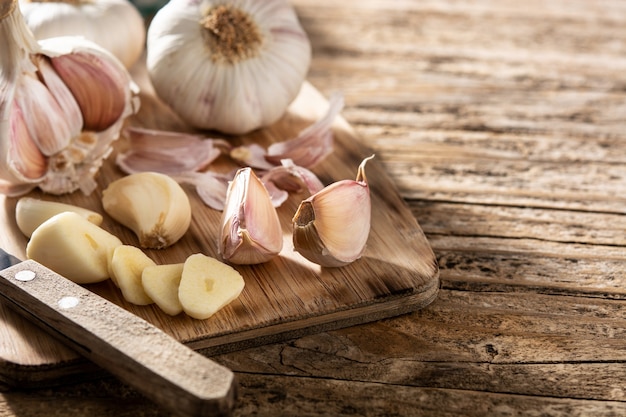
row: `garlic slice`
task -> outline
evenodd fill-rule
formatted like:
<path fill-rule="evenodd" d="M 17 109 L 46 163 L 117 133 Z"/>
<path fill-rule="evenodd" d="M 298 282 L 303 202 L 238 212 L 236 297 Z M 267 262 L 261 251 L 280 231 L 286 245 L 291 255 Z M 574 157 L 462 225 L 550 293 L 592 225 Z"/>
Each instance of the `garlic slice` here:
<path fill-rule="evenodd" d="M 136 7 L 129 0 L 20 0 L 20 8 L 28 26 L 37 39 L 45 39 L 53 37 L 71 35 L 81 36 L 96 43 L 114 54 L 128 69 L 137 61 L 144 49 L 146 31 L 143 19 Z"/>
<path fill-rule="evenodd" d="M 137 111 L 139 105 L 138 90 L 126 69 L 111 53 L 91 42 L 79 37 L 57 37 L 37 42 L 26 25 L 15 0 L 3 0 L 0 4 L 0 37 L 4 41 L 0 52 L 0 173 L 0 194 L 21 195 L 36 187 L 53 194 L 69 193 L 79 189 L 87 195 L 96 188 L 95 176 L 112 149 L 112 142 L 117 139 L 124 120 Z"/>
<path fill-rule="evenodd" d="M 331 184 L 302 202 L 292 220 L 293 226 L 293 242 L 295 250 L 307 259 L 324 267 L 337 267 L 349 264 L 362 256 L 369 235 L 371 220 L 371 207 L 370 192 L 365 173 L 366 162 L 374 157 L 374 154 L 362 161 L 358 169 L 356 180 L 342 180 Z"/>
<path fill-rule="evenodd" d="M 277 213 L 263 184 L 250 167 L 239 169 L 228 189 L 226 200 L 221 222 L 221 235 L 218 242 L 218 250 L 224 260 L 236 264 L 256 264 L 268 261 L 278 254 L 281 250 L 283 245 L 283 236 L 280 221 Z"/>
<path fill-rule="evenodd" d="M 311 57 L 311 47 L 308 37 L 302 28 L 293 8 L 287 0 L 171 0 L 155 14 L 147 31 L 147 68 L 153 85 L 159 97 L 189 124 L 197 128 L 213 129 L 232 134 L 241 134 L 270 124 L 278 120 L 299 92 L 309 68 Z"/>

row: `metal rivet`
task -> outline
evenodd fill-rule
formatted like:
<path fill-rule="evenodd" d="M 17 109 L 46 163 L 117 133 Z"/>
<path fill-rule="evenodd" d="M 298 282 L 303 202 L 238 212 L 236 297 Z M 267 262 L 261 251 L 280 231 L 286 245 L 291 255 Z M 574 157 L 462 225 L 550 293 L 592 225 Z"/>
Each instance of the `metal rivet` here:
<path fill-rule="evenodd" d="M 68 309 L 76 307 L 80 302 L 81 301 L 77 298 L 72 296 L 68 296 L 61 298 L 58 303 L 58 306 L 62 309 Z"/>
<path fill-rule="evenodd" d="M 33 271 L 27 270 L 23 270 L 18 272 L 17 272 L 14 277 L 17 280 L 23 282 L 31 281 L 32 280 L 36 277 L 36 273 Z"/>

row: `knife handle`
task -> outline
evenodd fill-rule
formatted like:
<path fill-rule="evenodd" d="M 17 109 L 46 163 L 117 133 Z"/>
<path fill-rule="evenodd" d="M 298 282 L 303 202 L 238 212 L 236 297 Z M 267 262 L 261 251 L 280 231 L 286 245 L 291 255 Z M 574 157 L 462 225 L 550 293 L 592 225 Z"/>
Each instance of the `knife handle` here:
<path fill-rule="evenodd" d="M 186 416 L 229 415 L 234 405 L 236 390 L 235 375 L 228 369 L 192 350 L 141 318 L 113 303 L 52 271 L 35 261 L 28 260 L 0 271 L 0 296 L 35 322 L 90 360 L 136 389 L 155 402 L 177 415 Z"/>

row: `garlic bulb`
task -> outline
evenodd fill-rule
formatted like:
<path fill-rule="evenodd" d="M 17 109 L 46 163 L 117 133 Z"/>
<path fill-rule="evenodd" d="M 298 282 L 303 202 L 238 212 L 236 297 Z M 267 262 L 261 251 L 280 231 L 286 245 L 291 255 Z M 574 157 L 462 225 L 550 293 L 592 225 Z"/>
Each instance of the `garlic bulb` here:
<path fill-rule="evenodd" d="M 331 184 L 302 202 L 293 218 L 293 242 L 295 250 L 309 260 L 322 266 L 329 267 L 344 266 L 360 258 L 365 248 L 370 229 L 371 215 L 371 207 L 370 192 L 364 170 L 366 163 L 373 155 L 362 161 L 358 169 L 356 180 L 343 180 Z"/>
<path fill-rule="evenodd" d="M 143 18 L 135 6 L 127 0 L 19 0 L 21 10 L 27 24 L 37 39 L 44 39 L 52 37 L 70 35 L 80 35 L 96 43 L 111 52 L 128 68 L 134 64 L 143 52 L 146 34 Z"/>
<path fill-rule="evenodd" d="M 232 134 L 240 134 L 271 124 L 280 118 L 298 93 L 307 74 L 311 58 L 311 48 L 308 37 L 300 25 L 294 10 L 286 0 L 172 0 L 154 15 L 147 32 L 147 68 L 156 92 L 161 99 L 167 103 L 187 122 L 196 128 L 213 129 Z"/>
<path fill-rule="evenodd" d="M 268 192 L 263 184 L 250 167 L 238 170 L 228 189 L 224 210 L 222 214 L 221 235 L 218 244 L 218 249 L 224 260 L 237 264 L 256 264 L 265 262 L 277 255 L 281 251 L 283 244 L 282 229 L 278 215 L 270 199 Z"/>
<path fill-rule="evenodd" d="M 26 25 L 15 0 L 0 0 L 0 37 L 3 41 L 0 58 L 0 194 L 21 195 L 36 187 L 53 194 L 69 193 L 79 189 L 88 195 L 97 186 L 94 177 L 111 150 L 112 142 L 117 139 L 125 119 L 137 111 L 139 104 L 138 91 L 126 69 L 111 53 L 91 42 L 79 37 L 56 37 L 37 42 Z"/>

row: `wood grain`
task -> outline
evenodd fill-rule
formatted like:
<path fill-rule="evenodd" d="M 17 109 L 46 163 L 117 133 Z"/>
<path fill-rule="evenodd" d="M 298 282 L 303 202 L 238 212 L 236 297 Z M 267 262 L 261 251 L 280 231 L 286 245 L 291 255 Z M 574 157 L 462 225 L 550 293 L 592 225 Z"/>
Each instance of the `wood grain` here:
<path fill-rule="evenodd" d="M 174 338 L 203 353 L 210 354 L 286 339 L 317 331 L 351 325 L 404 313 L 424 307 L 434 299 L 439 288 L 438 269 L 434 255 L 418 224 L 379 163 L 366 166 L 372 198 L 372 225 L 366 251 L 360 260 L 342 268 L 322 268 L 306 260 L 294 250 L 291 240 L 291 219 L 305 193 L 293 194 L 278 210 L 284 233 L 284 248 L 279 257 L 260 265 L 235 267 L 244 277 L 246 285 L 240 297 L 208 320 L 195 320 L 183 314 L 173 317 L 164 313 L 155 305 L 137 306 L 125 301 L 120 292 L 110 281 L 85 286 L 91 290 L 153 324 Z M 81 373 L 80 360 L 76 354 L 60 347 L 49 349 L 46 337 L 17 334 L 9 311 L 3 311 L 0 332 L 6 333 L 0 354 L 3 362 L 0 372 L 6 383 L 38 385 L 46 379 L 61 381 Z M 193 216 L 190 230 L 175 245 L 163 250 L 145 250 L 157 264 L 182 262 L 192 253 L 202 253 L 219 258 L 216 245 L 218 237 L 221 212 L 206 207 L 189 187 Z M 309 83 L 305 83 L 300 95 L 283 118 L 273 125 L 242 137 L 227 138 L 235 144 L 255 142 L 263 146 L 294 137 L 326 112 L 329 103 Z M 358 164 L 372 152 L 362 145 L 346 121 L 339 118 L 334 127 L 335 142 L 333 153 L 314 169 L 325 185 L 341 179 L 355 178 Z M 54 197 L 35 191 L 30 195 L 86 207 L 104 214 L 103 228 L 118 236 L 124 243 L 139 246 L 133 233 L 108 217 L 101 207 L 101 194 L 106 185 L 124 174 L 114 165 L 115 152 L 98 173 L 98 190 L 88 196 L 77 193 Z M 140 66 L 133 75 L 143 86 L 141 111 L 129 121 L 129 125 L 172 130 L 188 130 L 152 93 Z M 16 198 L 3 198 L 5 209 L 0 218 L 5 233 L 0 241 L 7 250 L 23 258 L 26 240 L 17 229 L 14 218 Z M 117 149 L 125 146 L 123 137 L 116 143 Z M 20 324 L 20 332 L 34 330 Z"/>
<path fill-rule="evenodd" d="M 624 339 L 626 248 L 624 244 L 626 131 L 626 5 L 625 1 L 545 0 L 393 0 L 293 0 L 314 48 L 309 79 L 325 96 L 339 90 L 346 94 L 345 118 L 376 155 L 411 208 L 440 263 L 442 288 L 435 302 L 413 314 L 221 355 L 214 358 L 235 371 L 241 381 L 237 416 L 483 416 L 617 417 L 626 415 Z M 57 389 L 15 390 L 0 394 L 0 410 L 10 417 L 34 415 L 44 409 L 52 415 L 82 416 L 90 412 L 105 416 L 166 415 L 159 408 L 108 378 Z"/>

